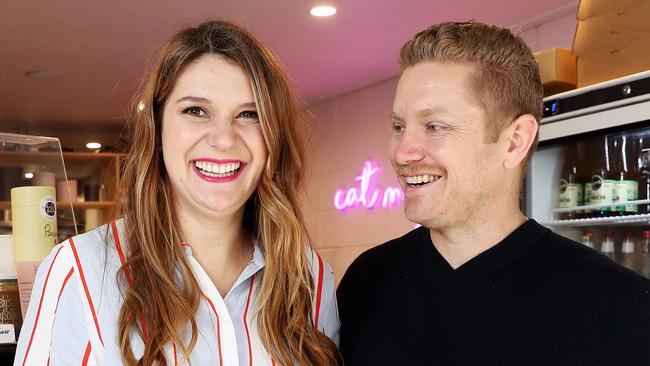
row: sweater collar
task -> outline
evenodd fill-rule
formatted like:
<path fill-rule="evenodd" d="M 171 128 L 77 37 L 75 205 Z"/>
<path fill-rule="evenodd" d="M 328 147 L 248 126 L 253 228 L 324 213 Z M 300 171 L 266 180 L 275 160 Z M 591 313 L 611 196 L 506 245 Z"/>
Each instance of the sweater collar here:
<path fill-rule="evenodd" d="M 419 256 L 423 262 L 421 264 L 425 270 L 427 280 L 444 293 L 452 293 L 484 279 L 500 271 L 515 262 L 524 255 L 527 250 L 548 234 L 550 230 L 538 224 L 535 220 L 529 219 L 498 243 L 468 261 L 456 269 L 452 268 L 434 246 L 427 228 L 421 228 L 420 238 Z"/>

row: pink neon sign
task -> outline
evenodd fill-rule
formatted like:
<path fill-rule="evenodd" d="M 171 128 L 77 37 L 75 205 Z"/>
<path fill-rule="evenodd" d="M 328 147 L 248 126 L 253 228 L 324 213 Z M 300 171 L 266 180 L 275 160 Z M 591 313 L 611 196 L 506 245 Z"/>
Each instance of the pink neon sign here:
<path fill-rule="evenodd" d="M 346 189 L 341 189 L 337 190 L 334 196 L 334 205 L 337 210 L 343 211 L 360 207 L 364 207 L 368 209 L 372 209 L 380 207 L 385 208 L 389 208 L 397 205 L 404 200 L 404 196 L 403 192 L 399 186 L 389 186 L 384 189 L 376 187 L 375 178 L 382 169 L 378 163 L 370 161 L 366 161 L 363 166 L 362 173 L 354 179 L 359 182 L 358 186 L 353 187 Z"/>

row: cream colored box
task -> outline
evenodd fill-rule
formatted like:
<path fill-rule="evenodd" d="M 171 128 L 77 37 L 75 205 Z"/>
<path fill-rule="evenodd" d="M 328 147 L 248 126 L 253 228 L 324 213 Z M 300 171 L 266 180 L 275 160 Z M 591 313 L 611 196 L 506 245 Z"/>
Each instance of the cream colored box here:
<path fill-rule="evenodd" d="M 534 57 L 538 64 L 541 78 L 544 88 L 544 96 L 555 94 L 575 88 L 577 83 L 576 64 L 576 59 L 570 50 L 562 48 L 552 48 L 534 53 Z"/>
<path fill-rule="evenodd" d="M 632 8 L 644 6 L 650 7 L 650 0 L 581 0 L 579 6 L 577 17 L 578 20 L 583 20 L 601 15 L 607 13 L 624 11 Z"/>
<path fill-rule="evenodd" d="M 578 12 L 578 22 L 572 50 L 577 57 L 577 86 L 581 87 L 639 72 L 650 69 L 650 52 L 648 48 L 650 41 L 650 0 L 582 0 Z"/>

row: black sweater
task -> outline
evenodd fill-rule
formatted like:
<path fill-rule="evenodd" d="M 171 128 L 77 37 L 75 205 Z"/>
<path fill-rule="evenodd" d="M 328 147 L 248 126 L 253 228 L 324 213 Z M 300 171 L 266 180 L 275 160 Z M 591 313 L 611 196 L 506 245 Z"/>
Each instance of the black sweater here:
<path fill-rule="evenodd" d="M 428 229 L 421 227 L 403 236 L 365 252 L 348 269 L 338 289 L 338 296 L 341 325 L 341 351 L 347 366 L 366 365 L 650 365 L 650 281 L 610 260 L 593 250 L 556 234 L 530 219 L 498 244 L 454 270 L 448 264 L 432 244 Z"/>

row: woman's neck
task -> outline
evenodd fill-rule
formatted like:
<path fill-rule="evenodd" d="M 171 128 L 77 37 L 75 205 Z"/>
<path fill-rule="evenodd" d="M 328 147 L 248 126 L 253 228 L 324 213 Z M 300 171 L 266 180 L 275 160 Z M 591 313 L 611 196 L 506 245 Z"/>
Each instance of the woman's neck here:
<path fill-rule="evenodd" d="M 251 238 L 244 234 L 243 225 L 243 211 L 238 214 L 221 217 L 198 217 L 187 214 L 181 214 L 180 221 L 184 241 L 188 242 L 191 246 L 193 255 L 211 279 L 223 297 L 228 293 L 246 265 L 252 259 L 253 247 Z"/>

